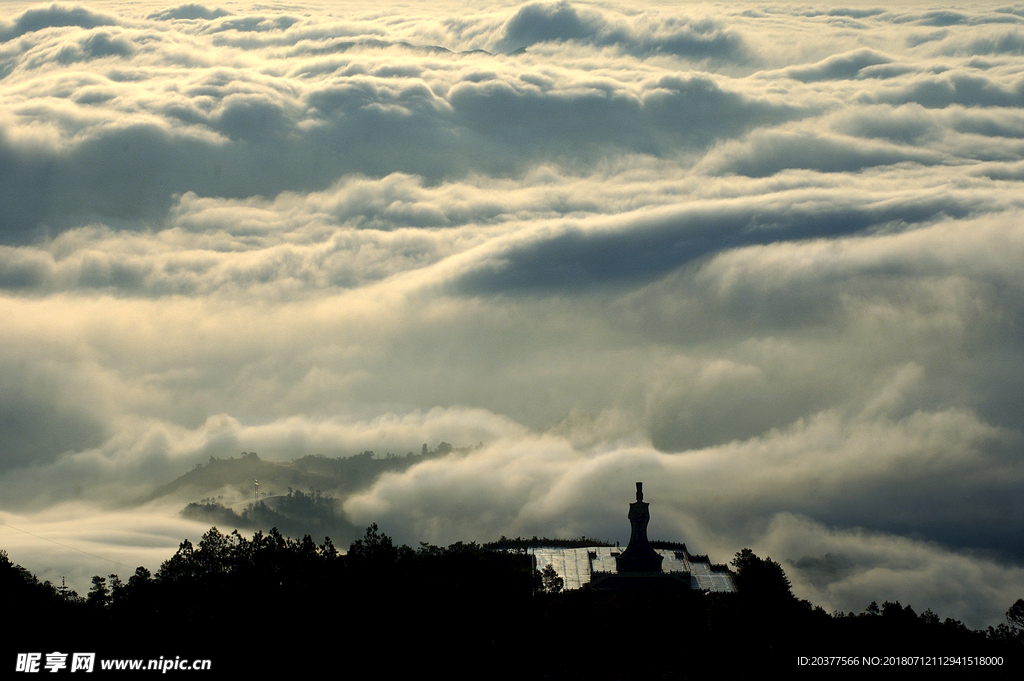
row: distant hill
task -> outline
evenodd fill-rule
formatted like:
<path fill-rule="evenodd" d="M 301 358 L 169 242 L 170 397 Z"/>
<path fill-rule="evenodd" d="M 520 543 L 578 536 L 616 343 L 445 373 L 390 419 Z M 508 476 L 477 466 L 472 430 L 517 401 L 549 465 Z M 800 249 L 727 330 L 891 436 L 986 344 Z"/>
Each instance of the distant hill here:
<path fill-rule="evenodd" d="M 240 457 L 218 458 L 212 456 L 207 464 L 198 464 L 190 471 L 155 490 L 145 501 L 169 497 L 187 502 L 181 514 L 191 519 L 226 526 L 268 530 L 273 526 L 292 536 L 328 536 L 343 544 L 356 538 L 358 533 L 342 510 L 342 505 L 349 496 L 371 486 L 380 475 L 386 472 L 401 471 L 425 460 L 471 451 L 473 447 L 457 448 L 443 441 L 431 450 L 425 443 L 419 454 L 411 452 L 404 455 L 388 453 L 379 458 L 370 450 L 348 457 L 335 458 L 313 455 L 286 462 L 275 462 L 262 459 L 254 452 L 242 452 Z M 259 483 L 259 499 L 255 497 L 257 479 Z"/>

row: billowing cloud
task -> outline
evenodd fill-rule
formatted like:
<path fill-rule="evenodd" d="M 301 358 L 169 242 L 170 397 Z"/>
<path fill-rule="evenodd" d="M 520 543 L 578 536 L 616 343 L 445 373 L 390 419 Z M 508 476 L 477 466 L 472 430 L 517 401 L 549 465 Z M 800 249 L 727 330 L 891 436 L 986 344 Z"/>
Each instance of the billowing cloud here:
<path fill-rule="evenodd" d="M 892 61 L 883 54 L 867 48 L 863 48 L 849 53 L 833 56 L 812 65 L 793 67 L 787 70 L 787 74 L 791 77 L 804 82 L 812 82 L 821 80 L 850 79 L 860 77 L 865 73 L 873 73 L 869 68 L 874 66 L 887 64 Z"/>
<path fill-rule="evenodd" d="M 118 23 L 114 15 L 98 12 L 82 6 L 53 4 L 47 7 L 25 9 L 13 22 L 7 23 L 0 32 L 0 40 L 6 42 L 31 33 L 45 31 L 49 29 L 71 27 L 90 29 L 100 26 L 114 25 Z"/>
<path fill-rule="evenodd" d="M 1024 13 L 1007 6 L 937 11 L 917 8 L 641 7 L 561 2 L 468 8 L 444 3 L 392 11 L 377 6 L 258 8 L 197 4 L 132 6 L 99 3 L 12 6 L 0 28 L 0 516 L 0 540 L 13 559 L 44 575 L 71 574 L 86 589 L 89 575 L 156 564 L 203 526 L 176 514 L 191 499 L 154 497 L 156 489 L 210 458 L 255 451 L 266 460 L 416 451 L 443 441 L 466 448 L 386 474 L 338 502 L 355 524 L 376 522 L 402 542 L 486 541 L 502 534 L 592 536 L 623 541 L 632 482 L 644 480 L 652 506 L 652 533 L 725 561 L 745 545 L 784 563 L 799 595 L 830 609 L 861 610 L 869 600 L 898 600 L 979 626 L 995 623 L 1023 589 L 1021 538 L 1024 251 L 1024 65 L 1020 50 Z"/>
<path fill-rule="evenodd" d="M 615 46 L 629 53 L 647 56 L 662 53 L 703 61 L 708 60 L 743 61 L 747 58 L 746 47 L 741 37 L 714 21 L 703 18 L 681 22 L 677 20 L 659 20 L 655 17 L 642 15 L 632 21 L 623 16 L 577 7 L 565 1 L 556 3 L 537 2 L 523 5 L 506 23 L 496 47 L 505 53 L 522 50 L 539 43 L 570 41 L 593 46 Z"/>
<path fill-rule="evenodd" d="M 213 8 L 207 7 L 201 4 L 190 3 L 181 5 L 173 8 L 155 12 L 146 17 L 152 19 L 168 21 L 175 20 L 212 20 L 231 15 L 229 12 L 219 7 Z"/>

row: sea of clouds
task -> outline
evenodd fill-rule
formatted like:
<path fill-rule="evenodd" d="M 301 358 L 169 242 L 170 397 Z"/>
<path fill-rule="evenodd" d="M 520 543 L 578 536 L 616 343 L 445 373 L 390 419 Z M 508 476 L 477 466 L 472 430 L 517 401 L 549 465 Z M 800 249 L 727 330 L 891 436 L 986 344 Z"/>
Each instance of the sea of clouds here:
<path fill-rule="evenodd" d="M 344 503 L 357 526 L 375 522 L 399 541 L 445 543 L 520 535 L 629 537 L 624 513 L 639 479 L 652 506 L 651 536 L 679 541 L 724 563 L 743 546 L 783 562 L 798 595 L 829 609 L 861 611 L 870 600 L 898 600 L 976 625 L 997 624 L 1024 586 L 1024 4 L 972 4 L 954 11 L 928 6 L 634 3 L 187 4 L 2 2 L 0 23 L 0 547 L 46 579 L 70 574 L 82 590 L 92 574 L 157 568 L 186 536 L 195 541 L 205 527 L 177 516 L 181 503 L 136 501 L 201 462 L 251 449 L 270 460 L 418 450 L 422 442 L 483 446 L 391 474 Z"/>

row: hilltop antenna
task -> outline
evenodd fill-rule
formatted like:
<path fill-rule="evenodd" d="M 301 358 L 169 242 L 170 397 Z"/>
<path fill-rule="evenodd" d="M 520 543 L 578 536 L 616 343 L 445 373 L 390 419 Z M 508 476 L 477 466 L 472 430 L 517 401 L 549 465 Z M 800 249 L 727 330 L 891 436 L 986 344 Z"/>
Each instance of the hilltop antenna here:
<path fill-rule="evenodd" d="M 257 478 L 254 482 L 255 486 L 255 501 L 258 502 L 258 487 L 259 483 Z"/>

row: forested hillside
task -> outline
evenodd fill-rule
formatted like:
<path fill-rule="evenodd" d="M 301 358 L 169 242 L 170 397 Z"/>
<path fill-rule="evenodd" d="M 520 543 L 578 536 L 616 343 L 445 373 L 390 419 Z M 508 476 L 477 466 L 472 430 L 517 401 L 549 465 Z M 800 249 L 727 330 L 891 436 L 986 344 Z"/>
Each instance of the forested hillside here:
<path fill-rule="evenodd" d="M 473 447 L 457 448 L 442 441 L 432 449 L 425 443 L 419 452 L 399 455 L 387 451 L 382 457 L 369 450 L 347 457 L 331 458 L 318 455 L 307 456 L 287 462 L 275 462 L 260 458 L 256 452 L 242 452 L 239 457 L 210 458 L 207 464 L 198 464 L 190 471 L 155 490 L 146 500 L 168 497 L 188 502 L 180 513 L 187 518 L 224 527 L 268 531 L 273 527 L 290 536 L 315 535 L 330 536 L 346 544 L 360 536 L 341 508 L 347 496 L 370 486 L 381 474 L 403 470 L 428 459 L 468 453 Z"/>
<path fill-rule="evenodd" d="M 705 678 L 710 672 L 731 679 L 777 668 L 796 675 L 811 669 L 796 663 L 799 656 L 857 659 L 857 672 L 874 657 L 919 656 L 962 660 L 930 671 L 964 671 L 964 665 L 985 663 L 985 675 L 1016 675 L 1024 645 L 1024 599 L 1009 607 L 1006 625 L 974 632 L 959 622 L 897 603 L 869 604 L 863 613 L 829 613 L 793 596 L 782 565 L 745 549 L 732 560 L 738 594 L 704 594 L 687 590 L 598 593 L 586 588 L 564 593 L 555 580 L 544 580 L 527 553 L 472 544 L 398 546 L 374 524 L 342 554 L 330 540 L 290 539 L 275 529 L 252 537 L 210 529 L 195 546 L 187 540 L 154 574 L 140 566 L 128 580 L 96 576 L 87 596 L 61 592 L 0 555 L 0 586 L 17 627 L 9 641 L 17 651 L 98 651 L 99 656 L 210 659 L 216 670 L 289 674 L 360 669 L 359 675 L 421 674 L 425 669 L 443 669 L 445 678 L 585 678 L 672 679 Z"/>

